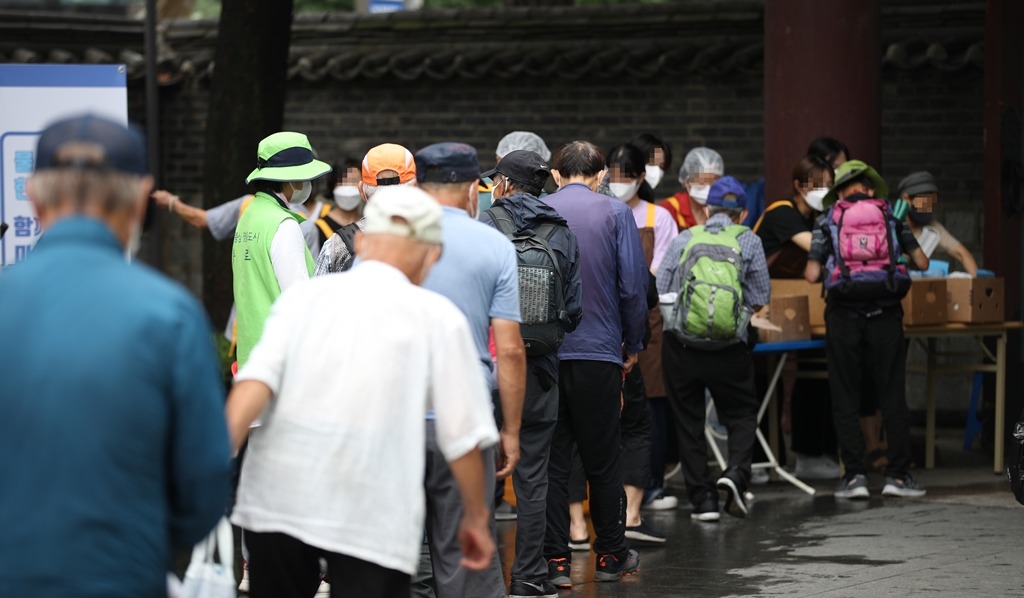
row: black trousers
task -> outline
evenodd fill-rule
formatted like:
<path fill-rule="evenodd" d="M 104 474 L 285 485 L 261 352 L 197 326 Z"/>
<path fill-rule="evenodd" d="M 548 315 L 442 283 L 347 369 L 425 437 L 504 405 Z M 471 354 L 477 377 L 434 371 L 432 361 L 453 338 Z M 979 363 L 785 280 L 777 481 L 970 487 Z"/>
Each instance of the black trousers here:
<path fill-rule="evenodd" d="M 635 366 L 626 376 L 623 385 L 623 404 L 620 420 L 622 441 L 623 483 L 643 489 L 647 487 L 651 477 L 650 463 L 651 447 L 651 423 L 643 377 L 639 366 Z"/>
<path fill-rule="evenodd" d="M 620 419 L 622 446 L 622 466 L 623 484 L 646 489 L 651 479 L 651 461 L 652 439 L 651 420 L 645 396 L 644 380 L 639 367 L 634 367 L 626 376 L 623 382 L 623 395 Z M 569 483 L 569 501 L 580 502 L 587 499 L 586 475 L 578 449 L 574 448 Z"/>
<path fill-rule="evenodd" d="M 572 558 L 568 546 L 569 539 L 568 486 L 573 442 L 577 445 L 589 485 L 591 518 L 596 534 L 594 549 L 599 554 L 613 554 L 620 559 L 625 557 L 627 550 L 624 537 L 625 503 L 622 475 L 620 420 L 620 393 L 622 386 L 622 369 L 619 364 L 599 361 L 569 360 L 560 362 L 559 397 L 559 413 L 553 437 L 549 465 L 549 481 L 547 501 L 547 527 L 545 541 L 545 558 Z"/>
<path fill-rule="evenodd" d="M 794 384 L 791 397 L 792 438 L 791 443 L 792 450 L 805 456 L 816 457 L 835 454 L 837 442 L 833 421 L 830 388 L 827 380 L 819 379 L 797 378 Z M 817 363 L 802 363 L 797 361 L 797 369 L 801 371 L 822 371 L 826 367 Z M 822 352 L 816 351 L 801 354 L 800 356 L 823 357 Z"/>
<path fill-rule="evenodd" d="M 719 419 L 728 429 L 729 469 L 740 473 L 744 487 L 749 480 L 759 404 L 755 387 L 753 361 L 749 346 L 741 343 L 716 351 L 705 351 L 687 347 L 671 334 L 666 334 L 663 346 L 663 367 L 670 405 L 674 413 L 680 447 L 680 458 L 689 498 L 692 504 L 698 505 L 708 492 L 717 492 L 708 465 L 708 445 L 704 434 L 705 416 L 705 391 L 710 389 Z"/>
<path fill-rule="evenodd" d="M 330 552 L 310 546 L 288 535 L 280 533 L 259 533 L 246 530 L 246 538 L 250 559 L 250 598 L 312 598 L 316 593 L 320 583 L 320 558 L 325 559 L 332 582 L 331 587 L 331 598 L 347 597 L 404 598 L 410 597 L 410 575 L 349 556 Z"/>
<path fill-rule="evenodd" d="M 664 487 L 665 477 L 665 467 L 670 463 L 678 463 L 678 443 L 674 420 L 667 397 L 649 397 L 647 401 L 651 426 L 650 471 L 650 479 L 645 494 L 646 499 L 661 493 Z"/>
<path fill-rule="evenodd" d="M 889 308 L 869 317 L 858 311 L 830 305 L 826 313 L 826 347 L 833 414 L 842 459 L 848 474 L 863 474 L 867 472 L 864 441 L 859 423 L 864 385 L 870 384 L 882 410 L 885 432 L 887 437 L 889 462 L 886 469 L 886 475 L 901 476 L 907 472 L 910 462 L 909 416 L 905 394 L 906 349 L 902 324 L 902 309 L 898 307 Z"/>

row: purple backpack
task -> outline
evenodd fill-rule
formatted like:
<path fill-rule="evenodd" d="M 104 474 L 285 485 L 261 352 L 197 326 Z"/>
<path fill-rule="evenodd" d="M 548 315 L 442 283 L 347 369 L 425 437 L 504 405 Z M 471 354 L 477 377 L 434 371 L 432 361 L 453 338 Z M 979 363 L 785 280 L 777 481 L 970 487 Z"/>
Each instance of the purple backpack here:
<path fill-rule="evenodd" d="M 823 285 L 830 296 L 850 300 L 869 300 L 901 298 L 909 291 L 911 281 L 905 265 L 898 262 L 902 253 L 896 233 L 896 222 L 889 208 L 888 202 L 883 199 L 863 199 L 853 202 L 840 200 L 831 207 L 827 215 L 833 251 L 826 261 L 826 277 Z"/>

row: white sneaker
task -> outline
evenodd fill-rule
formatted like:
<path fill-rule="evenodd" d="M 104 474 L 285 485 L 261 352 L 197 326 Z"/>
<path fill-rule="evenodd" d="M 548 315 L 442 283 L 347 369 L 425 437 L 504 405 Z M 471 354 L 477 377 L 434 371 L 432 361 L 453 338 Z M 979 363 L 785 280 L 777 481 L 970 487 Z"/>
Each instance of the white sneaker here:
<path fill-rule="evenodd" d="M 249 578 L 249 571 L 247 566 L 243 566 L 242 577 L 238 587 L 239 592 L 248 594 L 250 585 Z"/>
<path fill-rule="evenodd" d="M 318 589 L 315 595 L 316 598 L 330 598 L 331 593 L 330 586 L 327 582 L 322 580 Z"/>
<path fill-rule="evenodd" d="M 802 455 L 797 455 L 794 473 L 798 478 L 826 480 L 837 479 L 840 477 L 840 469 L 838 463 L 826 456 L 811 457 Z"/>
<path fill-rule="evenodd" d="M 678 501 L 677 497 L 669 495 L 661 495 L 656 498 L 642 505 L 642 510 L 661 511 L 675 509 L 678 505 Z"/>

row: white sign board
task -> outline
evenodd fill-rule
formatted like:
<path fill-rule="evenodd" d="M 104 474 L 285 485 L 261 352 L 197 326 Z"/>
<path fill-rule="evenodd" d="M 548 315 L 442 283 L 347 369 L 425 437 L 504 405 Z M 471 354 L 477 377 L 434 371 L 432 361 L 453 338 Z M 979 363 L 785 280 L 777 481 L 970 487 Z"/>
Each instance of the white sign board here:
<path fill-rule="evenodd" d="M 18 65 L 0 64 L 0 220 L 9 227 L 0 244 L 0 268 L 16 263 L 28 255 L 42 232 L 38 220 L 25 192 L 25 184 L 33 169 L 38 136 L 47 125 L 61 118 L 78 114 L 93 113 L 127 124 L 127 105 L 126 72 L 124 65 Z"/>

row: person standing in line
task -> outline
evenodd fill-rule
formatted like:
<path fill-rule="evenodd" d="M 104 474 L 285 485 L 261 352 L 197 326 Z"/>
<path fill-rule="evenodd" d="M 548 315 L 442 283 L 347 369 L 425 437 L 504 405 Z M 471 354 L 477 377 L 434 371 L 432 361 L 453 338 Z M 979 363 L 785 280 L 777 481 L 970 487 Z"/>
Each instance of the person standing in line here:
<path fill-rule="evenodd" d="M 543 554 L 546 520 L 546 505 L 550 448 L 558 411 L 558 370 L 557 347 L 545 346 L 527 354 L 526 388 L 520 433 L 520 463 L 512 474 L 517 504 L 515 555 L 511 569 L 509 598 L 552 598 L 558 594 L 547 580 L 547 565 Z M 505 155 L 495 168 L 481 175 L 493 179 L 494 204 L 481 217 L 481 221 L 515 237 L 542 236 L 557 260 L 553 265 L 557 268 L 564 305 L 555 323 L 563 333 L 572 333 L 582 319 L 582 290 L 578 242 L 565 221 L 553 208 L 540 200 L 538 196 L 549 176 L 549 166 L 536 153 L 526 150 L 515 150 Z M 524 337 L 530 332 L 523 327 Z M 525 281 L 520 280 L 521 290 Z"/>
<path fill-rule="evenodd" d="M 520 459 L 519 438 L 526 379 L 526 357 L 520 330 L 520 313 L 517 257 L 512 243 L 501 233 L 476 220 L 477 194 L 480 172 L 476 150 L 467 144 L 447 142 L 426 146 L 415 154 L 417 184 L 442 206 L 445 252 L 424 282 L 423 287 L 449 298 L 468 319 L 477 351 L 477 361 L 465 363 L 467 368 L 476 365 L 493 384 L 502 423 L 498 448 L 484 450 L 486 496 L 493 497 L 496 481 L 511 475 Z M 490 566 L 482 571 L 469 571 L 459 566 L 457 526 L 463 507 L 451 479 L 452 474 L 436 440 L 436 430 L 432 415 L 428 414 L 426 446 L 427 458 L 425 483 L 427 502 L 427 533 L 437 598 L 460 598 L 464 597 L 501 598 L 506 597 L 503 573 L 496 554 Z M 497 359 L 493 365 L 488 345 L 489 330 L 493 330 Z"/>
<path fill-rule="evenodd" d="M 87 115 L 61 120 L 46 127 L 38 139 L 35 170 L 26 188 L 44 233 L 28 258 L 0 274 L 0 337 L 9 341 L 0 346 L 3 374 L 0 396 L 0 479 L 4 479 L 0 512 L 0 593 L 5 596 L 115 598 L 166 595 L 167 571 L 176 551 L 187 550 L 208 533 L 226 509 L 231 469 L 227 429 L 223 414 L 224 387 L 206 313 L 189 292 L 144 265 L 127 263 L 137 247 L 152 182 L 146 162 L 145 143 L 140 133 L 102 117 Z"/>
<path fill-rule="evenodd" d="M 313 596 L 320 582 L 320 559 L 325 560 L 334 587 L 354 596 L 374 598 L 408 598 L 418 555 L 423 522 L 424 416 L 429 408 L 436 414 L 436 443 L 448 463 L 464 509 L 453 524 L 460 552 L 459 566 L 474 571 L 490 566 L 495 554 L 484 487 L 484 450 L 498 439 L 481 370 L 471 366 L 477 355 L 466 318 L 449 300 L 419 287 L 439 257 L 442 245 L 442 211 L 422 190 L 395 187 L 382 192 L 367 206 L 365 228 L 356 238 L 362 260 L 348 275 L 320 277 L 291 287 L 275 304 L 261 338 L 230 395 L 226 409 L 234 446 L 239 447 L 257 416 L 264 415 L 264 430 L 251 438 L 232 520 L 246 531 L 252 565 L 250 597 Z M 320 314 L 317 326 L 306 325 L 310 313 Z"/>
<path fill-rule="evenodd" d="M 549 581 L 557 587 L 571 587 L 570 568 L 568 490 L 572 444 L 578 447 L 591 492 L 591 515 L 597 535 L 593 546 L 598 555 L 595 580 L 612 582 L 639 569 L 639 556 L 625 542 L 625 498 L 623 487 L 620 422 L 620 397 L 624 375 L 636 365 L 638 352 L 642 349 L 647 315 L 646 302 L 648 274 L 635 222 L 625 203 L 595 192 L 606 174 L 604 155 L 593 143 L 575 140 L 559 149 L 551 172 L 560 190 L 545 199 L 566 220 L 579 241 L 583 290 L 583 319 L 575 331 L 567 335 L 559 350 L 559 412 L 550 456 L 545 551 L 549 569 Z"/>

